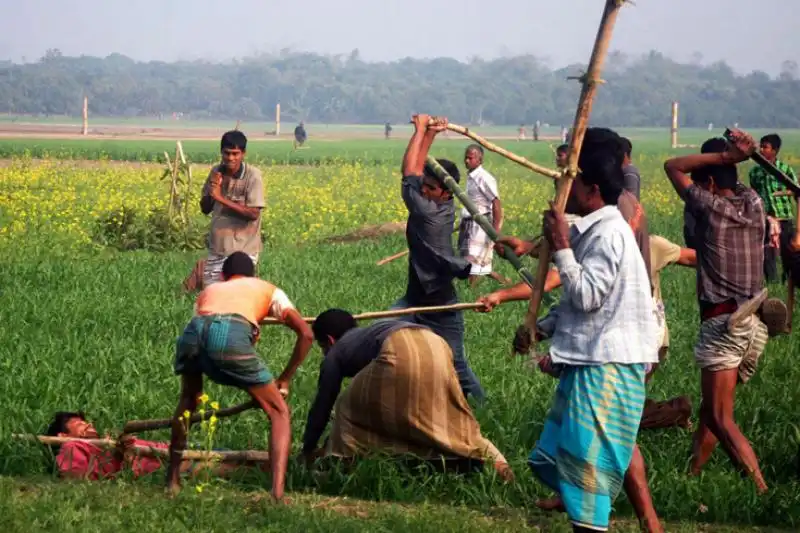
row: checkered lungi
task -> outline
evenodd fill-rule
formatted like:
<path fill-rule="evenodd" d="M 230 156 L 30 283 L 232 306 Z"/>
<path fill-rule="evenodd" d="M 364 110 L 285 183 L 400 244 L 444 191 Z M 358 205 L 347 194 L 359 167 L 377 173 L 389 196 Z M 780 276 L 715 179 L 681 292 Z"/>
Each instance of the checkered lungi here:
<path fill-rule="evenodd" d="M 458 244 L 460 255 L 466 259 L 472 264 L 471 268 L 470 275 L 477 276 L 489 275 L 492 271 L 492 263 L 494 242 L 490 239 L 488 235 L 472 217 L 466 217 L 461 220 L 459 228 L 459 233 Z M 491 222 L 491 215 L 486 215 Z"/>

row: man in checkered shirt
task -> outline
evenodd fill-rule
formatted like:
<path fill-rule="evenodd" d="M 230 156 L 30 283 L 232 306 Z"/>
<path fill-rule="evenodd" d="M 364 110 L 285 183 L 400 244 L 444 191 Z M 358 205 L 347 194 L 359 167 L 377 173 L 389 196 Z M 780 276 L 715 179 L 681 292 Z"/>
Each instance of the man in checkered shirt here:
<path fill-rule="evenodd" d="M 766 235 L 764 257 L 764 272 L 767 282 L 778 282 L 777 261 L 778 251 L 783 256 L 787 253 L 789 241 L 794 234 L 793 221 L 794 214 L 793 203 L 793 197 L 775 193 L 785 193 L 786 187 L 779 181 L 768 173 L 761 166 L 755 166 L 749 173 L 750 186 L 757 192 L 764 204 L 767 217 L 772 227 L 777 228 L 771 233 L 776 234 L 779 226 L 779 242 L 774 242 L 769 231 Z M 782 142 L 779 135 L 774 133 L 762 137 L 760 141 L 760 150 L 763 156 L 791 179 L 794 183 L 798 182 L 795 173 L 791 167 L 777 158 Z M 784 281 L 787 276 L 787 268 L 784 264 L 783 273 Z"/>
<path fill-rule="evenodd" d="M 693 438 L 691 472 L 698 475 L 719 442 L 735 463 L 751 476 L 760 492 L 766 491 L 767 487 L 753 449 L 734 421 L 734 400 L 737 383 L 746 383 L 753 375 L 768 338 L 768 329 L 757 313 L 751 314 L 734 326 L 728 326 L 731 315 L 763 289 L 763 246 L 765 231 L 765 215 L 764 204 L 755 191 L 738 182 L 736 164 L 745 160 L 755 151 L 755 143 L 749 135 L 735 129 L 732 136 L 735 144 L 730 145 L 723 139 L 717 138 L 706 141 L 701 148 L 702 153 L 675 158 L 665 162 L 665 172 L 695 221 L 694 242 L 697 254 L 697 294 L 701 317 L 699 338 L 695 347 L 695 359 L 701 370 L 702 401 L 698 427 Z"/>

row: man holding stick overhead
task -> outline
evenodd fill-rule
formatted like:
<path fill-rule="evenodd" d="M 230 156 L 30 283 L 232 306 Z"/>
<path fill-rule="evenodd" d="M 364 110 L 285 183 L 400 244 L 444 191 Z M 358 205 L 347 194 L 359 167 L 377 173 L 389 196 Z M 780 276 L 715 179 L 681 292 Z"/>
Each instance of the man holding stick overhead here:
<path fill-rule="evenodd" d="M 693 438 L 691 472 L 698 475 L 719 442 L 733 462 L 752 477 L 760 493 L 768 490 L 754 451 L 734 420 L 734 401 L 737 384 L 747 382 L 755 373 L 758 361 L 766 345 L 769 330 L 754 309 L 736 325 L 728 324 L 731 316 L 762 290 L 765 224 L 764 204 L 756 192 L 738 182 L 736 164 L 745 160 L 756 150 L 753 138 L 741 131 L 734 131 L 731 136 L 733 145 L 717 137 L 702 144 L 701 153 L 670 159 L 665 164 L 665 171 L 675 189 L 694 218 L 697 261 L 697 292 L 701 322 L 699 338 L 695 347 L 695 359 L 701 370 L 701 386 L 702 398 L 698 427 Z"/>
<path fill-rule="evenodd" d="M 660 531 L 647 487 L 643 460 L 635 445 L 645 399 L 645 378 L 648 365 L 658 363 L 658 325 L 648 272 L 632 231 L 616 205 L 623 188 L 622 158 L 618 136 L 609 130 L 591 127 L 586 133 L 578 164 L 580 171 L 572 187 L 577 213 L 582 216 L 570 229 L 565 216 L 554 209 L 545 214 L 544 234 L 555 251 L 554 258 L 564 290 L 560 303 L 537 324 L 537 339 L 552 338 L 550 350 L 539 362 L 540 370 L 560 379 L 554 401 L 538 443 L 529 457 L 529 465 L 540 480 L 557 492 L 576 531 L 604 530 L 608 528 L 612 503 L 625 484 L 635 508 L 647 510 L 644 519 L 650 531 Z M 530 247 L 516 237 L 500 239 L 518 252 L 530 252 Z M 625 480 L 629 466 L 635 477 Z"/>
<path fill-rule="evenodd" d="M 451 238 L 455 220 L 455 206 L 452 195 L 425 162 L 436 134 L 446 129 L 448 119 L 433 119 L 428 115 L 421 114 L 413 116 L 414 132 L 405 153 L 402 165 L 402 198 L 408 210 L 406 236 L 410 252 L 407 289 L 405 295 L 393 305 L 392 309 L 420 306 L 447 305 L 457 303 L 458 297 L 453 282 L 454 278 L 467 279 L 472 265 L 467 260 L 455 255 Z M 462 390 L 465 396 L 473 395 L 478 402 L 483 400 L 484 392 L 477 378 L 469 366 L 464 351 L 464 324 L 461 310 L 436 313 L 412 315 L 406 320 L 426 326 L 447 341 L 453 353 L 453 360 Z M 442 159 L 438 163 L 458 182 L 459 176 L 458 167 L 451 161 Z"/>
<path fill-rule="evenodd" d="M 469 198 L 478 208 L 481 214 L 485 216 L 492 222 L 495 232 L 500 233 L 503 223 L 503 212 L 502 205 L 499 195 L 496 178 L 483 167 L 484 150 L 479 144 L 471 144 L 466 148 L 464 160 L 468 173 L 466 192 Z M 461 214 L 458 243 L 461 255 L 469 261 L 471 265 L 469 280 L 473 287 L 479 278 L 487 275 L 501 283 L 509 283 L 507 279 L 492 270 L 492 261 L 494 244 L 488 235 L 472 217 L 468 209 L 464 207 Z"/>

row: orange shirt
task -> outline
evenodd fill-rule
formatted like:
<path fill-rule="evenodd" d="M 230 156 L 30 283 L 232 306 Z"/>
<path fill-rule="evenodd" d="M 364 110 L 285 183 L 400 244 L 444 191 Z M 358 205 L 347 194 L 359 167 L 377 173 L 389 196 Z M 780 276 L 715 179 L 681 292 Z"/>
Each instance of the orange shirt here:
<path fill-rule="evenodd" d="M 199 295 L 195 304 L 195 314 L 199 316 L 218 314 L 239 314 L 258 327 L 262 319 L 268 316 L 284 320 L 286 313 L 294 307 L 282 290 L 267 282 L 255 277 L 235 277 L 229 280 L 213 284 L 203 290 Z"/>

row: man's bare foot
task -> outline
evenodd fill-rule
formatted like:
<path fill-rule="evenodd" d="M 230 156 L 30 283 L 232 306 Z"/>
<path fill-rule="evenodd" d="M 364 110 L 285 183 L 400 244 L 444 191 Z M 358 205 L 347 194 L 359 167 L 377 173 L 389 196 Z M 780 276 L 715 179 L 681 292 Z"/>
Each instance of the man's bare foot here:
<path fill-rule="evenodd" d="M 536 507 L 544 511 L 551 512 L 566 512 L 566 509 L 560 497 L 556 497 L 537 501 L 535 504 Z"/>

